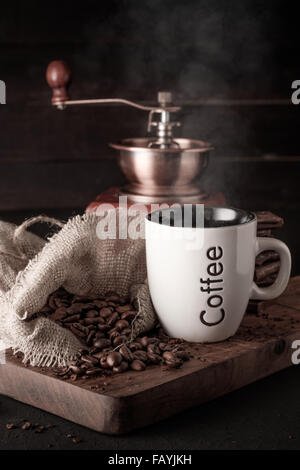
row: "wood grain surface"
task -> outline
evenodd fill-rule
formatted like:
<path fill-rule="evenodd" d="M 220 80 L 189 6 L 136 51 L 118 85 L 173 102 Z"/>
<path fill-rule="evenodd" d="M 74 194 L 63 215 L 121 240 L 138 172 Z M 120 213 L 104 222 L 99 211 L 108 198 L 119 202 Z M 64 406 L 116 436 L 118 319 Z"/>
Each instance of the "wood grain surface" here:
<path fill-rule="evenodd" d="M 161 420 L 176 413 L 230 392 L 292 365 L 291 358 L 292 352 L 291 345 L 294 340 L 300 339 L 300 277 L 296 277 L 291 280 L 285 293 L 276 300 L 261 303 L 258 314 L 246 314 L 237 334 L 225 342 L 213 344 L 187 344 L 188 349 L 193 357 L 178 370 L 169 370 L 163 367 L 152 366 L 139 373 L 133 371 L 107 378 L 78 379 L 74 382 L 57 377 L 52 371 L 44 368 L 25 367 L 19 358 L 7 350 L 7 364 L 0 366 L 0 393 L 45 410 L 92 429 L 110 434 L 121 434 Z"/>

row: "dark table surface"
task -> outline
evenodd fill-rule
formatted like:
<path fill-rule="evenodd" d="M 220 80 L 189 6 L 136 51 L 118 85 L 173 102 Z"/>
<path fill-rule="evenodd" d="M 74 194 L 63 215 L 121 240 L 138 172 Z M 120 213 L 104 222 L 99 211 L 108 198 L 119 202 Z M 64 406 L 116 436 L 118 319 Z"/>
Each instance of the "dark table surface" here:
<path fill-rule="evenodd" d="M 0 450 L 30 450 L 57 449 L 108 450 L 112 451 L 152 449 L 163 450 L 220 449 L 300 449 L 300 402 L 299 398 L 300 382 L 300 368 L 294 366 L 232 393 L 168 419 L 162 422 L 121 437 L 107 436 L 82 427 L 55 416 L 0 395 Z M 297 234 L 299 226 L 299 217 L 296 210 L 286 209 L 279 214 L 289 221 L 293 221 L 292 227 L 288 222 L 278 235 L 290 245 L 294 262 L 293 274 L 300 273 L 300 257 Z M 19 428 L 11 430 L 6 429 L 6 423 L 21 424 L 25 420 L 43 425 L 52 424 L 56 426 L 38 435 L 32 430 L 24 431 Z M 18 223 L 26 217 L 40 213 L 36 210 L 35 214 L 24 212 L 1 213 L 0 218 Z M 72 211 L 48 211 L 49 215 L 54 215 L 66 219 Z M 79 437 L 82 442 L 75 444 L 67 435 Z"/>

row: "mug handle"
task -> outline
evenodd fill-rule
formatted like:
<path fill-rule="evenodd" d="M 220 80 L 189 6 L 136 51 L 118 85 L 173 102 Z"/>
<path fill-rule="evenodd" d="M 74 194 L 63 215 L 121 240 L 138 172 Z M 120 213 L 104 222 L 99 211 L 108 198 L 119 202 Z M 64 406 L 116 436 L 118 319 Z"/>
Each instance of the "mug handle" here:
<path fill-rule="evenodd" d="M 279 296 L 285 289 L 288 283 L 290 275 L 291 269 L 291 256 L 290 251 L 286 244 L 279 240 L 274 238 L 257 237 L 256 242 L 256 256 L 263 251 L 270 250 L 276 251 L 280 256 L 280 269 L 277 277 L 273 284 L 270 286 L 263 288 L 258 287 L 256 283 L 253 282 L 250 299 L 259 300 L 267 300 L 275 298 Z"/>

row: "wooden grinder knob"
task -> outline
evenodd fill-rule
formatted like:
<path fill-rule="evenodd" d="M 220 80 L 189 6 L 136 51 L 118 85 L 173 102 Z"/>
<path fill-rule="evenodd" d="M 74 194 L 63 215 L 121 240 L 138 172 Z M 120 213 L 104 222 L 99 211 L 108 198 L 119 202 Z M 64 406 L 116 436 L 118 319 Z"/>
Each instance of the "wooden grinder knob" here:
<path fill-rule="evenodd" d="M 71 81 L 71 69 L 65 61 L 55 60 L 57 61 L 53 61 L 48 65 L 46 73 L 46 79 L 48 84 L 52 89 L 53 93 L 52 98 L 52 104 L 58 104 L 68 100 L 69 98 L 67 93 L 67 89 Z"/>

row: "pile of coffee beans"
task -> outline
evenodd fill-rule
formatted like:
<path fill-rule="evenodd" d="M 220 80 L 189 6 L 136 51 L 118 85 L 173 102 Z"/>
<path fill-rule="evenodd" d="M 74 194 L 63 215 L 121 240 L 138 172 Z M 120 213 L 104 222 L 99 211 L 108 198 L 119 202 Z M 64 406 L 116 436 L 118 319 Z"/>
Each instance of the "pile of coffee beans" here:
<path fill-rule="evenodd" d="M 66 368 L 56 371 L 58 375 L 75 380 L 79 377 L 86 378 L 98 375 L 110 375 L 127 371 L 125 370 L 143 371 L 150 365 L 164 365 L 170 368 L 179 368 L 184 362 L 189 359 L 189 355 L 185 349 L 183 340 L 169 338 L 159 325 L 149 334 L 131 340 L 132 324 L 137 312 L 133 305 L 124 301 L 116 294 L 112 293 L 102 298 L 97 298 L 86 296 L 72 295 L 63 289 L 59 289 L 49 296 L 47 304 L 41 311 L 61 326 L 70 330 L 83 344 L 81 355 L 76 361 L 71 361 Z"/>

